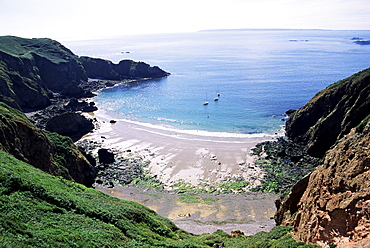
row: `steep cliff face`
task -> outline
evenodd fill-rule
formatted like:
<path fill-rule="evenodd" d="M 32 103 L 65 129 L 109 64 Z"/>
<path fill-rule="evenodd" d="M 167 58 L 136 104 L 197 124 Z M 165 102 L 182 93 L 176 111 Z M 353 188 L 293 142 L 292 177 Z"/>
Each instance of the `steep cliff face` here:
<path fill-rule="evenodd" d="M 323 158 L 323 163 L 293 187 L 289 196 L 276 201 L 277 211 L 275 218 L 278 225 L 284 224 L 292 225 L 297 238 L 307 243 L 321 243 L 332 242 L 341 247 L 370 247 L 364 244 L 370 244 L 370 124 L 370 68 L 328 87 L 317 95 L 307 104 L 291 115 L 286 127 L 287 136 L 296 142 L 300 142 L 306 145 L 310 153 Z"/>
<path fill-rule="evenodd" d="M 73 143 L 71 139 L 57 134 L 44 131 L 37 128 L 27 119 L 23 113 L 10 107 L 3 103 L 0 103 L 0 149 L 1 149 L 13 155 L 17 158 L 28 163 L 53 175 L 58 176 L 62 176 L 68 179 L 72 179 L 87 186 L 91 186 L 94 180 L 95 174 L 95 170 Z"/>
<path fill-rule="evenodd" d="M 320 92 L 314 97 L 304 106 L 292 114 L 286 124 L 286 130 L 287 136 L 295 142 L 305 144 L 310 155 L 318 157 L 322 157 L 325 153 L 335 142 L 341 138 L 362 121 L 366 116 L 370 114 L 370 68 L 348 78 L 331 85 L 324 90 Z"/>
<path fill-rule="evenodd" d="M 296 212 L 289 212 L 294 217 L 287 219 L 289 211 L 281 211 L 286 214 L 285 219 L 285 224 L 290 223 L 294 228 L 296 234 L 302 241 L 311 243 L 322 242 L 333 242 L 338 244 L 338 247 L 364 247 L 354 245 L 359 244 L 370 244 L 370 135 L 370 124 L 369 122 L 362 132 L 356 132 L 354 128 L 350 133 L 340 140 L 336 146 L 327 152 L 323 164 L 316 169 L 310 176 L 308 181 L 307 186 L 296 207 Z"/>
<path fill-rule="evenodd" d="M 77 56 L 58 42 L 50 39 L 27 39 L 10 36 L 4 36 L 0 38 L 0 94 L 2 99 L 6 102 L 10 102 L 14 101 L 14 105 L 24 109 L 39 109 L 48 106 L 52 97 L 51 91 L 62 92 L 65 87 L 72 85 L 76 86 L 82 81 L 86 81 L 87 77 L 84 69 L 79 61 Z M 84 94 L 81 90 L 80 95 Z"/>
<path fill-rule="evenodd" d="M 123 60 L 116 64 L 115 64 L 110 61 L 97 58 L 82 56 L 80 59 L 87 73 L 88 77 L 93 78 L 99 78 L 111 80 L 118 80 L 138 78 L 157 78 L 164 77 L 170 74 L 156 66 L 153 67 L 143 62 L 137 62 L 130 60 Z"/>

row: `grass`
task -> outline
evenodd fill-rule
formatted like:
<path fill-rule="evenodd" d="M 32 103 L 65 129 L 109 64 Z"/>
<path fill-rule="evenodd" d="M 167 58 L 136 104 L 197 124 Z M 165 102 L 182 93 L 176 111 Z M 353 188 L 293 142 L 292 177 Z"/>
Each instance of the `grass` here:
<path fill-rule="evenodd" d="M 225 179 L 222 181 L 215 184 L 205 183 L 201 183 L 195 186 L 188 182 L 182 179 L 177 180 L 175 184 L 172 187 L 175 192 L 180 193 L 188 193 L 193 194 L 198 193 L 202 193 L 225 194 L 229 194 L 233 193 L 237 194 L 246 192 L 248 187 L 251 186 L 249 182 L 235 178 L 229 178 Z"/>
<path fill-rule="evenodd" d="M 12 36 L 0 36 L 0 50 L 13 56 L 31 59 L 34 54 L 46 58 L 54 63 L 62 63 L 72 59 L 77 59 L 77 56 L 71 55 L 72 53 L 58 42 L 47 38 L 38 38 L 28 39 Z"/>
<path fill-rule="evenodd" d="M 234 238 L 222 231 L 218 231 L 212 234 L 193 235 L 179 229 L 169 220 L 158 215 L 153 211 L 137 203 L 117 199 L 95 190 L 59 177 L 55 177 L 14 158 L 14 157 L 0 150 L 0 242 L 2 247 L 209 247 L 215 244 L 224 243 L 226 247 L 312 247 L 301 243 L 295 242 L 288 233 L 292 229 L 283 227 L 274 228 L 270 233 L 260 233 L 251 237 L 245 236 Z M 184 199 L 198 200 L 195 196 L 183 195 Z M 294 244 L 294 246 L 276 246 L 277 242 L 284 244 Z M 201 201 L 207 202 L 208 198 Z"/>

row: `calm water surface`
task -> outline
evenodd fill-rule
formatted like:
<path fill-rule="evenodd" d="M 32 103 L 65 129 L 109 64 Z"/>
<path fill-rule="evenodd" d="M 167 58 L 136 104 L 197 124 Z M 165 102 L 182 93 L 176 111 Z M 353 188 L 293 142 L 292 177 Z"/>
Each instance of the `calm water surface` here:
<path fill-rule="evenodd" d="M 248 134 L 276 132 L 283 124 L 284 112 L 289 109 L 297 109 L 306 103 L 318 92 L 330 84 L 370 67 L 370 46 L 356 45 L 351 38 L 356 37 L 370 40 L 370 31 L 282 30 L 242 30 L 237 31 L 209 31 L 179 34 L 135 35 L 95 40 L 62 42 L 76 54 L 109 59 L 116 63 L 123 59 L 131 59 L 156 65 L 171 73 L 169 77 L 158 80 L 149 80 L 133 86 L 122 85 L 103 91 L 94 99 L 98 106 L 114 118 L 121 118 L 189 131 L 199 130 L 217 135 L 231 133 Z M 217 93 L 221 94 L 218 101 L 213 100 Z M 207 100 L 209 104 L 205 106 L 201 103 Z"/>

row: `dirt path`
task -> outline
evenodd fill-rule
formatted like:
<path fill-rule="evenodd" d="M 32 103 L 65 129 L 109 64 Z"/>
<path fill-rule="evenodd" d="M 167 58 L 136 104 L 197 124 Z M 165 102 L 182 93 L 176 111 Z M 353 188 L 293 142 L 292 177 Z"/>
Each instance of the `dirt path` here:
<path fill-rule="evenodd" d="M 195 195 L 185 194 L 177 194 L 170 192 L 162 192 L 148 189 L 144 189 L 132 187 L 116 187 L 112 188 L 96 187 L 96 189 L 115 197 L 126 200 L 137 202 L 155 211 L 160 215 L 169 219 L 182 229 L 195 234 L 210 233 L 220 229 L 229 234 L 234 230 L 239 230 L 245 233 L 245 235 L 252 235 L 261 231 L 268 231 L 275 226 L 275 222 L 272 218 L 275 212 L 274 200 L 278 197 L 274 194 L 252 193 L 248 193 L 240 195 L 228 194 L 213 195 L 211 194 L 199 194 Z"/>

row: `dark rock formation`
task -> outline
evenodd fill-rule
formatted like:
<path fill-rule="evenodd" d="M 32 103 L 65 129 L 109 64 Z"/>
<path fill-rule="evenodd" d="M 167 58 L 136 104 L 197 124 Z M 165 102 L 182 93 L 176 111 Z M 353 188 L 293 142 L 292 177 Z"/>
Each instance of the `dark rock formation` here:
<path fill-rule="evenodd" d="M 364 118 L 370 114 L 370 68 L 331 85 L 324 90 L 320 92 L 314 97 L 304 106 L 291 114 L 286 124 L 286 132 L 288 137 L 297 143 L 302 143 L 306 145 L 308 149 L 308 153 L 313 156 L 322 157 L 329 148 L 338 140 L 348 133 L 352 128 L 357 126 Z"/>
<path fill-rule="evenodd" d="M 60 134 L 72 138 L 72 140 L 76 141 L 86 134 L 93 130 L 94 126 L 91 119 L 88 119 L 84 116 L 80 114 L 76 113 L 70 113 L 66 113 L 53 117 L 47 122 L 46 126 L 46 130 Z"/>
<path fill-rule="evenodd" d="M 114 162 L 115 161 L 114 156 L 114 154 L 107 149 L 102 148 L 98 150 L 99 162 L 105 164 L 109 164 Z"/>
<path fill-rule="evenodd" d="M 169 75 L 169 73 L 164 71 L 156 66 L 152 67 L 144 62 L 137 62 L 130 60 L 123 60 L 116 64 L 115 64 L 110 61 L 97 58 L 93 58 L 82 56 L 80 60 L 89 78 L 97 78 L 111 80 L 119 80 L 137 78 L 157 78 L 164 77 Z"/>
<path fill-rule="evenodd" d="M 23 113 L 11 108 L 4 103 L 0 103 L 0 149 L 1 149 L 13 155 L 17 158 L 30 164 L 44 171 L 56 176 L 62 176 L 67 179 L 72 179 L 87 186 L 91 186 L 94 180 L 96 174 L 95 170 L 82 154 L 78 150 L 70 138 L 61 136 L 55 133 L 51 133 L 43 131 L 33 125 L 26 117 Z"/>
<path fill-rule="evenodd" d="M 370 40 L 358 40 L 353 43 L 355 43 L 361 45 L 370 45 Z"/>
<path fill-rule="evenodd" d="M 170 75 L 155 65 L 154 67 L 142 62 L 136 62 L 129 60 L 124 60 L 117 64 L 113 64 L 111 61 L 86 57 L 80 58 L 58 42 L 50 39 L 27 39 L 11 36 L 2 36 L 0 39 L 0 101 L 7 103 L 11 106 L 28 112 L 45 108 L 55 101 L 55 96 L 64 97 L 73 97 L 77 98 L 94 96 L 93 91 L 106 86 L 111 86 L 115 84 L 111 82 L 104 83 L 88 81 L 88 77 L 122 81 L 124 79 L 158 78 Z"/>
<path fill-rule="evenodd" d="M 26 39 L 10 36 L 0 37 L 0 69 L 2 72 L 0 75 L 0 94 L 2 99 L 13 100 L 18 107 L 25 110 L 30 109 L 39 109 L 48 106 L 53 95 L 50 91 L 61 92 L 68 96 L 83 96 L 85 92 L 77 86 L 83 81 L 87 81 L 87 77 L 85 71 L 77 57 L 69 50 L 56 41 L 49 39 Z"/>

